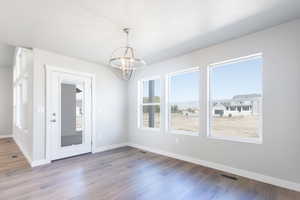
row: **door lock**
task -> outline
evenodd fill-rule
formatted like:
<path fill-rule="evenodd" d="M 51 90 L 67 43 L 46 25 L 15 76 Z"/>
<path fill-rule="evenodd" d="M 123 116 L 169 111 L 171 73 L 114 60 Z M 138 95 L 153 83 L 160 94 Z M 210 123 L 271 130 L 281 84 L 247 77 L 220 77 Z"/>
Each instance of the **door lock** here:
<path fill-rule="evenodd" d="M 55 120 L 56 113 L 52 113 L 52 120 L 49 121 L 55 123 L 56 122 L 56 118 Z"/>

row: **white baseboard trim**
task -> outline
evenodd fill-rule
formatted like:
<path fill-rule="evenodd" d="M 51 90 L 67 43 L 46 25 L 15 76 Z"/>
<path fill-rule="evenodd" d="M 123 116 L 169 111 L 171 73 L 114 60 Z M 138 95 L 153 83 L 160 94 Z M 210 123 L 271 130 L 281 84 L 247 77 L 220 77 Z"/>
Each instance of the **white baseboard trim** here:
<path fill-rule="evenodd" d="M 119 143 L 121 144 L 116 144 L 104 146 L 96 148 L 92 153 L 97 153 L 106 151 L 122 147 L 128 146 L 128 143 Z M 43 165 L 49 164 L 52 162 L 48 160 L 39 160 L 37 161 L 33 161 L 29 164 L 31 164 L 31 167 L 35 167 Z"/>
<path fill-rule="evenodd" d="M 32 161 L 31 157 L 29 155 L 27 152 L 18 140 L 14 137 L 13 138 L 15 142 L 18 146 L 21 151 L 27 160 L 30 165 L 31 165 Z"/>
<path fill-rule="evenodd" d="M 145 146 L 142 145 L 129 143 L 128 146 L 129 146 L 158 154 L 159 154 L 177 159 L 207 167 L 233 174 L 243 177 L 273 185 L 281 187 L 300 192 L 300 183 L 297 183 L 277 178 L 272 177 L 249 171 L 235 168 L 228 166 L 220 164 L 194 158 L 187 156 L 176 154 Z"/>
<path fill-rule="evenodd" d="M 36 167 L 42 165 L 44 165 L 49 163 L 51 162 L 47 160 L 43 160 L 33 161 L 32 159 L 24 148 L 18 140 L 14 137 L 13 138 L 15 142 L 18 146 L 21 151 L 27 160 L 31 167 Z"/>
<path fill-rule="evenodd" d="M 7 138 L 12 138 L 14 136 L 12 135 L 0 135 L 0 139 Z"/>
<path fill-rule="evenodd" d="M 122 147 L 128 146 L 128 143 L 119 143 L 121 144 L 116 144 L 108 145 L 100 147 L 98 147 L 95 149 L 94 149 L 92 153 L 97 153 L 106 151 Z"/>
<path fill-rule="evenodd" d="M 30 163 L 31 167 L 35 167 L 43 165 L 49 164 L 52 162 L 48 160 L 39 160 L 37 161 L 33 161 Z"/>

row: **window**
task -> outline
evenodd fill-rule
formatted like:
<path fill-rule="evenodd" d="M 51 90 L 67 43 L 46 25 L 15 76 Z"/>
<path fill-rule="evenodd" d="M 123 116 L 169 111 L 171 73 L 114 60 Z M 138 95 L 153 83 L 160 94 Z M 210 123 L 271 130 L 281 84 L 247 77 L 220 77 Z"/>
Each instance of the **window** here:
<path fill-rule="evenodd" d="M 168 75 L 168 84 L 169 88 L 168 95 L 168 130 L 174 133 L 193 134 L 198 134 L 199 130 L 199 91 L 200 91 L 199 87 L 200 81 L 199 83 L 200 76 L 199 69 L 194 68 L 189 70 L 181 72 L 173 73 Z"/>
<path fill-rule="evenodd" d="M 29 110 L 28 106 L 28 82 L 27 78 L 28 74 L 28 70 L 26 63 L 26 59 L 30 54 L 30 52 L 26 50 L 21 48 L 17 48 L 16 56 L 15 59 L 15 63 L 13 71 L 14 71 L 14 76 L 13 81 L 14 79 L 14 114 L 15 126 L 20 130 L 22 130 L 26 132 L 28 129 L 28 114 Z"/>
<path fill-rule="evenodd" d="M 261 142 L 262 112 L 262 65 L 263 61 L 261 55 L 254 55 L 232 61 L 211 65 L 209 69 L 209 106 L 210 104 L 209 113 L 209 136 L 214 138 L 227 139 L 239 141 L 254 142 Z"/>
<path fill-rule="evenodd" d="M 27 91 L 27 80 L 25 79 L 21 79 L 23 80 L 19 82 L 16 87 L 16 126 L 21 129 L 27 130 Z"/>
<path fill-rule="evenodd" d="M 161 124 L 160 119 L 160 110 L 161 94 L 160 79 L 157 78 L 153 79 L 143 80 L 139 82 L 140 100 L 140 104 L 139 108 L 140 112 L 139 119 L 139 128 L 146 128 L 159 129 Z"/>
<path fill-rule="evenodd" d="M 22 119 L 21 115 L 22 111 L 21 110 L 22 106 L 22 102 L 20 97 L 22 96 L 22 88 L 20 84 L 19 83 L 16 87 L 16 126 L 19 128 L 21 128 L 21 117 Z"/>

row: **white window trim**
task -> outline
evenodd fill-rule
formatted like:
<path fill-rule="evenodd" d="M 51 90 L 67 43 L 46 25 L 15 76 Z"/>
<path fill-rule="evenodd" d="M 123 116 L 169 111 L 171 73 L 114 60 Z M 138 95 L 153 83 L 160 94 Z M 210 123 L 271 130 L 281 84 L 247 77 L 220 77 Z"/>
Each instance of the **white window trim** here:
<path fill-rule="evenodd" d="M 29 131 L 29 125 L 27 121 L 27 126 L 26 128 L 22 127 L 21 123 L 20 122 L 20 107 L 24 107 L 24 104 L 28 107 L 28 95 L 29 86 L 28 88 L 29 82 L 28 84 L 29 69 L 25 67 L 24 66 L 24 62 L 26 62 L 26 58 L 22 58 L 22 52 L 27 51 L 26 49 L 22 48 L 16 48 L 15 53 L 15 58 L 13 70 L 13 81 L 14 99 L 15 103 L 14 108 L 14 127 L 23 132 L 24 133 L 28 133 Z M 17 92 L 19 86 L 22 86 L 21 96 L 19 96 L 18 91 Z M 26 94 L 26 98 L 24 103 L 24 95 L 25 94 Z"/>
<path fill-rule="evenodd" d="M 162 80 L 161 76 L 153 76 L 145 78 L 139 80 L 138 83 L 138 95 L 137 118 L 138 122 L 137 123 L 137 128 L 140 130 L 148 131 L 159 132 L 161 131 L 162 123 L 162 101 L 162 87 L 161 82 L 162 84 Z M 158 103 L 143 103 L 143 82 L 148 81 L 150 80 L 159 80 L 160 82 L 160 92 L 159 90 L 160 98 L 160 102 Z M 159 128 L 143 127 L 143 106 L 150 106 L 152 105 L 159 105 L 160 107 L 160 126 Z"/>
<path fill-rule="evenodd" d="M 212 114 L 211 112 L 212 108 L 211 93 L 212 87 L 211 80 L 212 72 L 211 74 L 212 69 L 219 67 L 221 67 L 225 64 L 230 64 L 237 63 L 242 61 L 246 61 L 258 58 L 262 58 L 263 60 L 263 54 L 261 53 L 256 53 L 258 54 L 254 54 L 247 56 L 241 57 L 233 59 L 226 60 L 224 61 L 211 64 L 207 67 L 207 118 L 207 138 L 210 139 L 224 140 L 229 141 L 240 142 L 258 144 L 262 144 L 263 142 L 263 135 L 262 131 L 263 125 L 263 100 L 264 96 L 262 90 L 262 101 L 260 110 L 262 111 L 260 116 L 259 129 L 258 133 L 259 137 L 257 138 L 246 138 L 242 137 L 226 136 L 227 137 L 219 136 L 214 136 L 211 131 L 212 129 Z M 262 77 L 263 75 L 263 67 L 262 69 Z M 263 88 L 263 82 L 262 84 L 261 82 L 262 86 Z"/>
<path fill-rule="evenodd" d="M 165 128 L 165 132 L 170 134 L 174 134 L 192 136 L 199 136 L 200 134 L 200 126 L 197 132 L 190 131 L 176 130 L 171 128 L 171 114 L 170 116 L 171 111 L 171 107 L 169 102 L 171 82 L 171 77 L 173 76 L 180 75 L 193 72 L 200 72 L 200 67 L 194 67 L 182 70 L 181 70 L 174 72 L 169 73 L 166 75 L 165 84 Z M 201 112 L 199 112 L 199 121 L 198 119 L 199 127 L 201 124 L 201 118 L 200 116 Z M 201 94 L 200 90 L 199 92 L 199 97 L 198 101 L 200 102 Z M 201 79 L 199 82 L 199 87 L 201 83 Z"/>

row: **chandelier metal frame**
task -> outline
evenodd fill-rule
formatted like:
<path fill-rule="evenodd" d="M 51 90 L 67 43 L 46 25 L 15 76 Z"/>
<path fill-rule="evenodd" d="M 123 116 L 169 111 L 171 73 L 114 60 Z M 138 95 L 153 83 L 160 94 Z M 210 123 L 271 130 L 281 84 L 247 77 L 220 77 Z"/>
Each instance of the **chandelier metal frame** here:
<path fill-rule="evenodd" d="M 128 28 L 124 28 L 123 30 L 126 35 L 126 45 L 125 47 L 121 47 L 114 50 L 109 61 L 109 65 L 112 67 L 119 69 L 122 71 L 122 78 L 125 80 L 130 80 L 133 74 L 137 69 L 146 65 L 146 63 L 143 59 L 135 57 L 135 51 L 129 44 L 129 37 L 130 29 Z"/>

